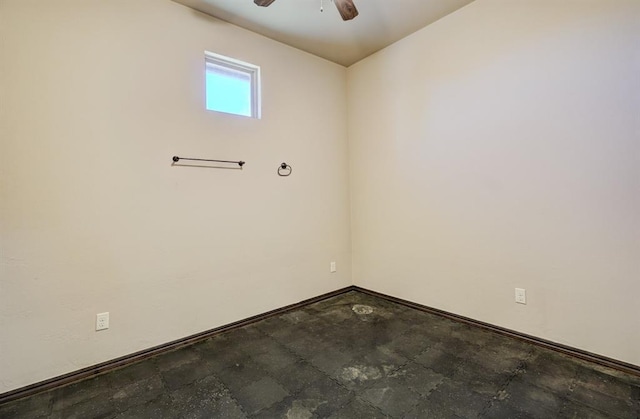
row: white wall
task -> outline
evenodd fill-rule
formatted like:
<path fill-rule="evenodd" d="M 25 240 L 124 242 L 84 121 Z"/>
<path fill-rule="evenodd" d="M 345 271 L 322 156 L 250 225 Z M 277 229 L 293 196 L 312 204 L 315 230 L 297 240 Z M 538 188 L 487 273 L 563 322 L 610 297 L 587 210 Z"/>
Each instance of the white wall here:
<path fill-rule="evenodd" d="M 1 0 L 0 5 L 0 275 L 0 393 L 273 309 L 351 284 L 345 68 L 211 18 L 167 0 Z M 216 52 L 261 65 L 263 78 L 263 119 L 255 120 L 204 111 L 204 50 Z M 243 171 L 170 166 L 172 155 L 247 161 Z M 95 313 L 110 311 L 111 329 L 95 333 Z M 282 160 L 293 165 L 293 176 L 281 179 L 275 172 Z M 337 261 L 338 273 L 329 274 L 329 262 Z"/>
<path fill-rule="evenodd" d="M 349 132 L 352 188 L 352 231 L 355 284 L 371 289 L 640 365 L 640 279 L 640 3 L 636 0 L 479 0 L 348 69 Z M 527 288 L 528 305 L 514 304 L 514 287 Z"/>

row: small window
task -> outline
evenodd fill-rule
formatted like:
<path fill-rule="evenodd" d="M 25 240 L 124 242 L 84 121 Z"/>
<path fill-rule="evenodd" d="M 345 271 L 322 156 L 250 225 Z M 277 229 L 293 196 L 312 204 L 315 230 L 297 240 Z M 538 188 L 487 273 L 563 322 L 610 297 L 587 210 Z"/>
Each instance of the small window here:
<path fill-rule="evenodd" d="M 256 118 L 260 119 L 260 67 L 210 52 L 205 52 L 206 74 L 206 109 L 221 112 Z"/>

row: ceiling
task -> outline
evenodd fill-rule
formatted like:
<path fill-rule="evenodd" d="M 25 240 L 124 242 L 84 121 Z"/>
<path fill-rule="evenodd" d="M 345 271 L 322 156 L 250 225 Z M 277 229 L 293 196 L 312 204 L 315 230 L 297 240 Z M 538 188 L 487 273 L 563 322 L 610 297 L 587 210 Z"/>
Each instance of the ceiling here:
<path fill-rule="evenodd" d="M 179 3 L 215 17 L 345 66 L 350 65 L 424 27 L 468 4 L 474 0 L 353 0 L 361 14 L 351 21 L 343 21 L 331 0 L 277 0 L 267 8 L 254 5 L 253 0 L 173 0 Z M 324 2 L 324 12 L 320 11 L 321 2 Z"/>

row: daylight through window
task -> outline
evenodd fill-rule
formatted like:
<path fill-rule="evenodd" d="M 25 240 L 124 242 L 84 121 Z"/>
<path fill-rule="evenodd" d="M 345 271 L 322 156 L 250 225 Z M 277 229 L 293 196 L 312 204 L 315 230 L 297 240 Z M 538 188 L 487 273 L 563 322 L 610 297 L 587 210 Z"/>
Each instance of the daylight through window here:
<path fill-rule="evenodd" d="M 221 112 L 256 118 L 260 118 L 259 82 L 260 70 L 257 66 L 205 51 L 206 73 L 206 109 Z"/>

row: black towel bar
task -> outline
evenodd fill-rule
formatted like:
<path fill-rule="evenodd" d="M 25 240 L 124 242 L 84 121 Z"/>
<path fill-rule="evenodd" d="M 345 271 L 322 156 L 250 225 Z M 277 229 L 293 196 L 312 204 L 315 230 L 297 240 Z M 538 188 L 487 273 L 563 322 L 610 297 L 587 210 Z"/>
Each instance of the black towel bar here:
<path fill-rule="evenodd" d="M 245 163 L 244 161 L 231 161 L 223 160 L 205 159 L 191 158 L 187 158 L 175 156 L 173 156 L 172 160 L 174 161 L 172 162 L 177 162 L 181 160 L 198 161 L 211 162 L 226 163 L 237 164 L 242 168 Z"/>

